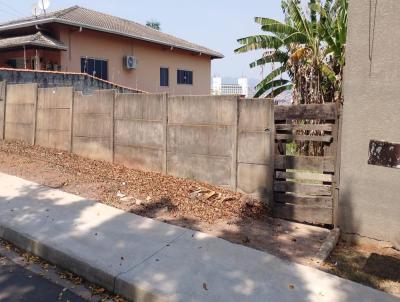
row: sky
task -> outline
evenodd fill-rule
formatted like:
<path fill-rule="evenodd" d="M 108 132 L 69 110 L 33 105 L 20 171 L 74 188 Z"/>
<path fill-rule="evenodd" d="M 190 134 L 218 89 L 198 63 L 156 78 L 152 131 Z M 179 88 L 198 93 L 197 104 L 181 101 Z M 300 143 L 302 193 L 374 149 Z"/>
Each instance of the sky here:
<path fill-rule="evenodd" d="M 279 20 L 283 19 L 279 0 L 248 0 L 244 1 L 232 0 L 203 0 L 199 1 L 187 0 L 110 0 L 106 1 L 82 0 L 51 0 L 50 11 L 71 6 L 78 5 L 138 22 L 143 24 L 150 20 L 156 20 L 160 22 L 162 31 L 221 52 L 226 58 L 212 61 L 212 75 L 227 78 L 237 78 L 243 76 L 253 79 L 261 80 L 262 72 L 260 67 L 249 69 L 249 63 L 260 57 L 261 52 L 254 52 L 246 54 L 235 54 L 234 49 L 238 47 L 237 39 L 243 37 L 261 33 L 259 26 L 254 21 L 255 16 L 274 18 Z M 0 0 L 0 22 L 31 15 L 32 8 L 37 0 Z"/>

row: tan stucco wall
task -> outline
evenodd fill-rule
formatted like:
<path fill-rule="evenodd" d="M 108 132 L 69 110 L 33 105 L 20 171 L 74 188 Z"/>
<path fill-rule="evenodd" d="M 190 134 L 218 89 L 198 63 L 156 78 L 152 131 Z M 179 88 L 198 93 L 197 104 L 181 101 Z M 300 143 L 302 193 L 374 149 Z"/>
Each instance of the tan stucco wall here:
<path fill-rule="evenodd" d="M 73 31 L 65 26 L 59 26 L 60 30 L 60 38 L 65 44 L 70 46 L 70 51 L 61 53 L 61 63 L 63 71 L 76 72 L 81 72 L 80 61 L 81 58 L 86 56 L 101 59 L 108 59 L 108 71 L 109 80 L 118 84 L 133 88 L 155 93 L 162 92 L 167 92 L 173 94 L 205 95 L 210 93 L 211 73 L 211 57 L 169 48 L 150 43 L 85 29 L 80 32 L 77 30 Z M 177 85 L 177 69 L 193 70 L 193 85 Z M 126 55 L 134 55 L 138 61 L 138 65 L 136 70 L 127 70 L 123 68 L 123 57 Z M 169 87 L 160 87 L 160 67 L 169 67 Z"/>
<path fill-rule="evenodd" d="M 345 74 L 344 97 L 345 95 L 342 135 L 339 215 L 340 225 L 345 232 L 354 233 L 373 238 L 392 242 L 400 248 L 400 169 L 386 168 L 367 164 L 369 143 L 371 139 L 381 140 L 400 143 L 400 62 L 399 58 L 400 40 L 400 0 L 379 1 L 377 11 L 375 37 L 372 65 L 372 71 L 370 76 L 369 47 L 369 0 L 350 1 L 348 42 L 347 51 L 347 63 Z"/>

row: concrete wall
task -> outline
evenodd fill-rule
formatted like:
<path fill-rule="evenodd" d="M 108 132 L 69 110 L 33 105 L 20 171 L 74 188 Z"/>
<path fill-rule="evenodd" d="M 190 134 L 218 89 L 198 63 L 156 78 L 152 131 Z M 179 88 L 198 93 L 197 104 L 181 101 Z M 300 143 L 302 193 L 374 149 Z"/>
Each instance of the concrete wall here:
<path fill-rule="evenodd" d="M 12 69 L 0 68 L 0 81 L 7 81 L 8 84 L 20 84 L 37 83 L 39 87 L 43 88 L 62 87 L 72 87 L 77 91 L 83 91 L 85 94 L 95 90 L 107 90 L 111 89 L 116 90 L 121 93 L 142 93 L 142 92 L 99 79 L 89 75 L 80 73 L 72 73 L 48 71 L 38 71 L 19 69 Z"/>
<path fill-rule="evenodd" d="M 262 197 L 264 199 L 272 200 L 273 187 L 274 159 L 274 116 L 273 107 L 271 100 L 261 99 L 246 99 L 239 102 L 238 144 L 237 167 L 237 187 L 239 191 L 250 194 Z"/>
<path fill-rule="evenodd" d="M 101 90 L 97 91 L 90 95 L 85 95 L 81 92 L 75 92 L 74 96 L 73 115 L 73 131 L 72 152 L 85 157 L 98 160 L 113 161 L 113 123 L 114 91 Z"/>
<path fill-rule="evenodd" d="M 151 43 L 120 36 L 85 29 L 81 32 L 64 25 L 60 25 L 59 30 L 60 40 L 69 46 L 69 50 L 61 52 L 61 71 L 77 72 L 81 72 L 81 57 L 104 59 L 108 61 L 108 77 L 109 81 L 132 88 L 154 93 L 158 93 L 167 92 L 171 94 L 200 95 L 207 95 L 210 93 L 211 73 L 211 56 L 195 54 L 191 52 Z M 177 84 L 177 69 L 193 70 L 193 85 L 181 85 Z M 123 67 L 123 57 L 127 55 L 132 55 L 137 58 L 138 64 L 136 70 L 128 70 Z M 160 68 L 165 67 L 169 68 L 169 87 L 160 87 Z"/>
<path fill-rule="evenodd" d="M 0 140 L 3 140 L 4 138 L 4 128 L 5 112 L 6 94 L 6 82 L 4 81 L 2 82 L 0 82 Z"/>
<path fill-rule="evenodd" d="M 144 170 L 164 172 L 164 162 L 163 158 L 164 154 L 165 127 L 163 122 L 166 115 L 165 110 L 166 95 L 134 94 L 117 94 L 115 104 L 115 162 L 123 164 L 129 167 Z"/>
<path fill-rule="evenodd" d="M 371 65 L 369 59 L 369 0 L 350 1 L 349 16 L 349 24 L 344 91 L 345 98 L 343 112 L 342 138 L 339 217 L 342 229 L 346 232 L 392 242 L 400 249 L 400 169 L 387 168 L 378 166 L 368 165 L 368 155 L 369 143 L 371 139 L 400 143 L 400 103 L 399 99 L 400 91 L 400 62 L 398 58 L 398 50 L 400 46 L 400 1 L 396 0 L 379 1 L 377 9 L 375 33 Z"/>
<path fill-rule="evenodd" d="M 20 85 L 7 85 L 7 92 L 6 109 L 5 120 L 5 139 L 10 140 L 22 140 L 34 144 L 35 140 L 35 116 L 37 100 L 37 84 L 22 84 Z"/>
<path fill-rule="evenodd" d="M 118 163 L 136 169 L 159 172 L 180 177 L 189 178 L 227 187 L 271 201 L 273 170 L 273 104 L 271 100 L 245 100 L 235 96 L 169 96 L 165 94 L 120 94 L 110 90 L 100 90 L 87 95 L 79 91 L 74 92 L 72 87 L 40 88 L 31 84 L 7 86 L 6 111 L 7 138 L 20 139 L 46 147 L 51 147 L 70 151 L 84 157 Z"/>
<path fill-rule="evenodd" d="M 236 172 L 232 170 L 232 159 L 234 151 L 233 146 L 235 133 L 234 131 L 237 121 L 237 97 L 227 96 L 216 97 L 204 96 L 190 97 L 179 96 L 169 98 L 168 103 L 167 159 L 167 173 L 176 176 L 195 179 L 223 186 L 232 186 L 231 175 Z"/>
<path fill-rule="evenodd" d="M 71 147 L 71 125 L 72 119 L 71 112 L 73 97 L 73 87 L 56 87 L 54 88 L 38 88 L 38 98 L 36 118 L 36 144 L 46 147 L 54 148 L 67 151 L 70 151 Z"/>

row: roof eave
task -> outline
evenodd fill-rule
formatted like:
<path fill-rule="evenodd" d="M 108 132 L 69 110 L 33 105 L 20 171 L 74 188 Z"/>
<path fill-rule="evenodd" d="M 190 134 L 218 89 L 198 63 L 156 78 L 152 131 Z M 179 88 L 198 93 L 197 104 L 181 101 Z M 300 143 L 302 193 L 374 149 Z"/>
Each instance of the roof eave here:
<path fill-rule="evenodd" d="M 163 42 L 158 40 L 152 39 L 148 39 L 144 37 L 134 36 L 136 35 L 130 35 L 122 32 L 110 30 L 77 22 L 68 21 L 54 17 L 38 20 L 34 20 L 13 24 L 10 25 L 0 26 L 0 32 L 7 30 L 14 29 L 22 28 L 24 27 L 42 24 L 52 23 L 53 22 L 72 26 L 76 26 L 97 31 L 114 34 L 148 42 L 184 50 L 192 52 L 199 53 L 210 56 L 212 60 L 213 59 L 221 59 L 225 57 L 217 52 L 206 52 L 195 49 L 188 47 L 184 47 Z"/>
<path fill-rule="evenodd" d="M 44 48 L 60 50 L 67 51 L 68 49 L 68 47 L 64 46 L 50 45 L 52 46 L 48 45 L 44 45 L 40 43 L 30 42 L 31 43 L 27 43 L 26 45 L 30 45 Z"/>
<path fill-rule="evenodd" d="M 219 56 L 211 56 L 211 59 L 223 59 L 225 56 L 221 54 L 217 55 Z"/>
<path fill-rule="evenodd" d="M 25 47 L 29 47 L 29 46 L 41 48 L 48 49 L 60 50 L 65 51 L 69 49 L 67 47 L 55 46 L 49 46 L 38 43 L 33 43 L 29 42 L 31 43 L 23 43 L 16 45 L 12 45 L 5 47 L 1 47 L 0 45 L 0 50 L 4 50 L 19 49 Z"/>
<path fill-rule="evenodd" d="M 0 28 L 0 32 L 2 32 L 8 30 L 17 29 L 25 27 L 54 22 L 57 19 L 53 17 L 51 17 L 49 18 L 41 19 L 26 21 L 12 24 L 8 25 L 1 25 Z"/>

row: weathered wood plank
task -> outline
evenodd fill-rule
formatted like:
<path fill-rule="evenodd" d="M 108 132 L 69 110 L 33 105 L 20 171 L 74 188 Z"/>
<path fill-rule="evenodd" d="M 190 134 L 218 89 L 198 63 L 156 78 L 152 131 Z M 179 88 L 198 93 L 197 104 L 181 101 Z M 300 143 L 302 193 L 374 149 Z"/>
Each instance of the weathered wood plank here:
<path fill-rule="evenodd" d="M 274 202 L 279 203 L 288 203 L 298 205 L 314 206 L 323 207 L 332 207 L 333 203 L 333 201 L 332 197 L 326 196 L 303 196 L 292 193 L 283 193 L 275 192 L 274 195 Z"/>
<path fill-rule="evenodd" d="M 335 120 L 337 117 L 337 107 L 335 103 L 328 103 L 324 104 L 314 104 L 304 105 L 282 106 L 274 106 L 275 116 L 275 120 L 303 119 L 310 119 L 331 120 Z"/>
<path fill-rule="evenodd" d="M 334 157 L 323 157 L 301 156 L 297 156 L 275 155 L 275 169 L 280 170 L 291 169 L 306 170 L 322 172 L 334 172 Z"/>
<path fill-rule="evenodd" d="M 299 171 L 292 172 L 276 171 L 276 178 L 279 179 L 287 179 L 306 180 L 315 181 L 328 182 L 332 182 L 333 180 L 333 175 L 329 174 L 314 173 L 306 172 L 297 172 Z"/>
<path fill-rule="evenodd" d="M 274 184 L 274 191 L 277 192 L 287 192 L 298 193 L 306 195 L 319 196 L 331 196 L 332 194 L 332 186 L 328 185 L 323 185 L 309 184 L 299 183 L 288 181 L 275 181 Z"/>
<path fill-rule="evenodd" d="M 321 131 L 332 132 L 334 127 L 334 124 L 276 124 L 274 128 L 278 131 L 300 131 L 298 130 L 305 131 Z"/>
<path fill-rule="evenodd" d="M 324 142 L 328 143 L 332 142 L 333 138 L 331 135 L 325 135 L 321 136 L 313 135 L 302 135 L 284 134 L 276 134 L 275 136 L 276 140 L 287 141 L 311 141 Z"/>
<path fill-rule="evenodd" d="M 333 222 L 332 218 L 333 212 L 332 208 L 317 207 L 288 204 L 283 204 L 275 203 L 273 211 L 275 217 L 302 222 L 314 224 L 332 224 Z"/>

